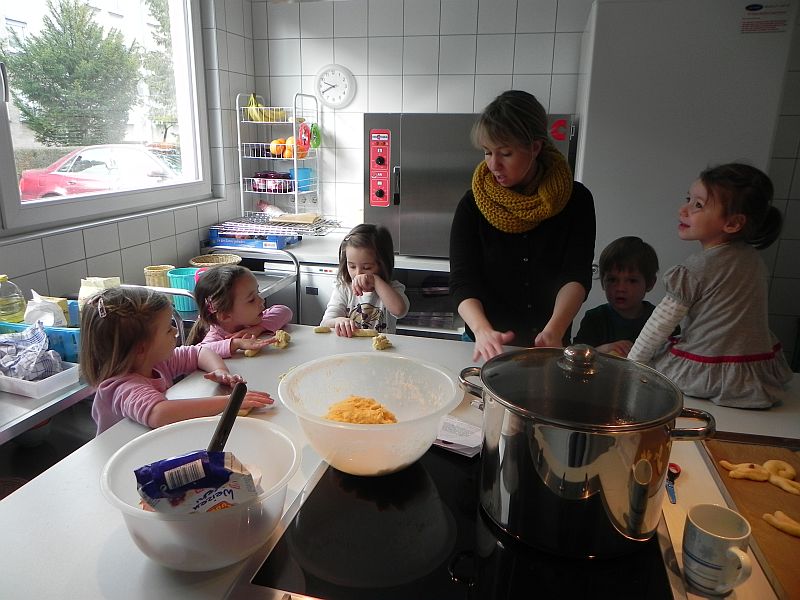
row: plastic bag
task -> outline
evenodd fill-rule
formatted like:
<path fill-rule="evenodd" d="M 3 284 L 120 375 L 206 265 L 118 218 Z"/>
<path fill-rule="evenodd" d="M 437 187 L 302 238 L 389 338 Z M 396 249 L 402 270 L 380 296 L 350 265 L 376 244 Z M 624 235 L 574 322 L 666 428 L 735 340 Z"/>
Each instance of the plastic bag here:
<path fill-rule="evenodd" d="M 40 322 L 44 326 L 68 326 L 67 319 L 63 309 L 59 304 L 39 295 L 35 290 L 31 290 L 32 300 L 27 303 L 24 318 L 24 323 L 33 324 Z"/>

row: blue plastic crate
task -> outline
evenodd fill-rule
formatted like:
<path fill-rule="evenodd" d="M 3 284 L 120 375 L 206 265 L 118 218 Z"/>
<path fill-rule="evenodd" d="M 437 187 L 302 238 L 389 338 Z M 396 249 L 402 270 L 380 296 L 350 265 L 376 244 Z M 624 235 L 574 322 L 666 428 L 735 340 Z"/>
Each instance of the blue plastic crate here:
<path fill-rule="evenodd" d="M 79 362 L 80 344 L 80 328 L 56 327 L 45 327 L 49 342 L 49 349 L 54 350 L 60 354 L 63 360 L 73 363 Z M 0 334 L 7 333 L 17 333 L 26 330 L 31 325 L 24 323 L 18 323 L 0 322 Z"/>
<path fill-rule="evenodd" d="M 212 226 L 209 230 L 209 238 L 207 246 L 212 247 L 234 247 L 283 250 L 288 246 L 296 243 L 301 240 L 301 236 L 297 235 L 268 235 L 252 236 L 244 239 L 222 234 L 218 229 Z"/>

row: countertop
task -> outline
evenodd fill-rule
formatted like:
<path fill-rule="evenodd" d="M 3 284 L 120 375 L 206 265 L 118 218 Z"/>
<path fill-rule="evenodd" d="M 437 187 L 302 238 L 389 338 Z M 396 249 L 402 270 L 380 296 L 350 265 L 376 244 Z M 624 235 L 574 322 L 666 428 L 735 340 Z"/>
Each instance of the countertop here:
<path fill-rule="evenodd" d="M 184 573 L 169 571 L 150 561 L 137 549 L 127 532 L 121 514 L 104 500 L 98 483 L 103 465 L 118 448 L 148 429 L 125 419 L 14 493 L 0 501 L 0 526 L 6 551 L 0 565 L 3 598 L 104 598 L 123 599 L 160 598 L 196 600 L 223 598 L 245 562 L 210 573 Z M 278 378 L 291 368 L 320 356 L 339 353 L 371 351 L 370 338 L 339 338 L 332 334 L 315 334 L 312 327 L 292 325 L 290 346 L 283 351 L 271 349 L 256 358 L 236 357 L 228 361 L 232 371 L 243 374 L 253 388 L 266 390 L 277 399 Z M 694 442 L 675 441 L 671 457 L 682 465 L 683 474 L 677 483 L 678 506 L 664 505 L 664 515 L 679 558 L 685 507 L 699 501 L 724 502 Z M 699 406 L 717 416 L 722 430 L 800 438 L 800 401 L 792 405 L 769 411 L 739 411 L 716 407 L 707 403 Z M 471 364 L 472 343 L 393 335 L 394 352 L 438 363 L 455 375 Z M 290 482 L 285 506 L 290 505 L 321 461 L 306 441 L 294 417 L 280 405 L 251 417 L 269 420 L 287 429 L 302 447 L 302 465 L 296 476 Z M 215 385 L 195 373 L 169 390 L 170 399 L 211 393 Z M 729 598 L 774 598 L 760 568 L 754 569 L 754 575 Z M 478 410 L 463 405 L 458 410 L 479 422 Z"/>

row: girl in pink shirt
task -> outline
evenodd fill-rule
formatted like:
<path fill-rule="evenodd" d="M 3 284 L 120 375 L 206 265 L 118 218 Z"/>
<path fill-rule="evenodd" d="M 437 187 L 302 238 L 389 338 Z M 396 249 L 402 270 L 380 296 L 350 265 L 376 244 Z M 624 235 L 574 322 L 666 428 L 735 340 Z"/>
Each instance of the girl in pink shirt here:
<path fill-rule="evenodd" d="M 85 380 L 96 389 L 92 412 L 99 434 L 126 417 L 152 428 L 191 418 L 216 415 L 224 410 L 228 400 L 228 395 L 166 401 L 165 393 L 178 376 L 189 374 L 199 368 L 208 372 L 205 378 L 229 386 L 244 380 L 240 376 L 231 374 L 220 356 L 212 347 L 184 346 L 176 347 L 176 330 L 172 323 L 172 307 L 166 295 L 151 290 L 134 288 L 112 288 L 94 295 L 83 305 L 81 317 L 82 337 L 80 367 Z M 273 402 L 269 394 L 249 390 L 242 404 L 243 408 L 260 408 Z M 260 348 L 268 342 L 251 339 L 240 339 L 235 342 L 225 342 L 223 346 L 246 349 Z"/>
<path fill-rule="evenodd" d="M 255 339 L 264 334 L 270 337 L 263 344 L 274 343 L 273 333 L 287 325 L 293 317 L 291 309 L 282 305 L 274 305 L 265 309 L 263 300 L 258 293 L 258 284 L 250 269 L 236 265 L 223 265 L 204 271 L 197 281 L 194 292 L 195 300 L 198 307 L 198 318 L 187 338 L 187 344 L 198 344 L 202 346 L 214 342 L 226 342 L 231 345 L 234 340 Z M 226 356 L 226 349 L 222 343 L 218 350 L 225 359 L 236 349 L 231 348 Z"/>

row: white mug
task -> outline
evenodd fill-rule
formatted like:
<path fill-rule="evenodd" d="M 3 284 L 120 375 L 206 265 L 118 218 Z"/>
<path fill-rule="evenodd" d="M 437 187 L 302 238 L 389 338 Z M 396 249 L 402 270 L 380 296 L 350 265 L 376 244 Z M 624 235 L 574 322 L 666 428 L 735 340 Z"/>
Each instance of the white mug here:
<path fill-rule="evenodd" d="M 726 594 L 749 577 L 751 573 L 751 562 L 746 552 L 751 531 L 750 524 L 738 513 L 726 507 L 712 504 L 700 504 L 694 506 L 688 511 L 683 536 L 683 561 L 685 577 L 692 585 L 705 593 L 717 595 Z"/>

